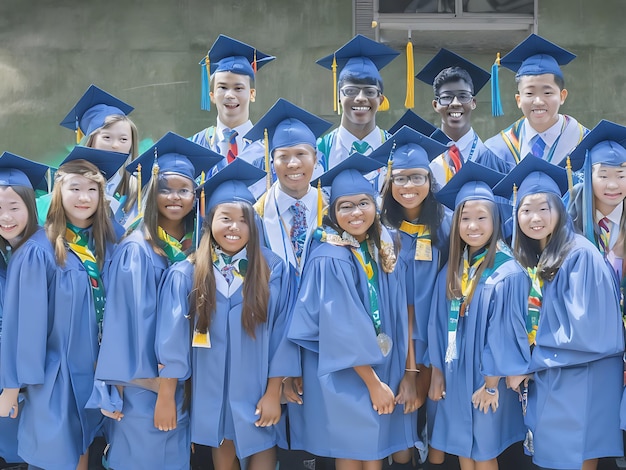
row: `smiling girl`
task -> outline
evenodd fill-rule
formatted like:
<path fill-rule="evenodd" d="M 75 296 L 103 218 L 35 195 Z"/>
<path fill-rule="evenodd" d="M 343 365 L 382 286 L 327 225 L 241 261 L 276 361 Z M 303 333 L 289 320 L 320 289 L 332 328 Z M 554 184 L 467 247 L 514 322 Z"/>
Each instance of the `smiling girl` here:
<path fill-rule="evenodd" d="M 101 273 L 111 254 L 115 238 L 104 198 L 105 177 L 115 172 L 123 162 L 123 156 L 84 147 L 75 147 L 56 172 L 51 204 L 44 230 L 37 230 L 19 245 L 12 256 L 7 274 L 7 293 L 4 300 L 4 329 L 2 349 L 2 384 L 16 396 L 18 388 L 25 387 L 25 400 L 18 433 L 19 453 L 32 468 L 87 469 L 88 448 L 101 425 L 102 417 L 98 411 L 84 409 L 93 384 L 93 371 L 98 352 L 105 301 L 105 293 Z M 26 230 L 34 227 L 31 207 Z"/>
<path fill-rule="evenodd" d="M 619 426 L 619 405 L 622 392 L 622 356 L 624 344 L 618 294 L 611 271 L 597 249 L 581 235 L 575 234 L 561 198 L 568 186 L 564 170 L 537 158 L 526 158 L 493 190 L 510 197 L 514 184 L 518 187 L 515 213 L 514 244 L 515 256 L 531 275 L 532 289 L 528 304 L 527 326 L 528 340 L 532 350 L 529 372 L 531 380 L 528 386 L 528 404 L 525 421 L 529 431 L 525 444 L 533 457 L 534 463 L 542 467 L 596 469 L 599 457 L 622 455 L 622 438 Z M 524 377 L 510 379 L 510 387 L 517 388 Z"/>
<path fill-rule="evenodd" d="M 382 164 L 361 155 L 353 155 L 320 178 L 323 186 L 331 185 L 329 212 L 325 219 L 323 236 L 313 244 L 305 267 L 288 334 L 289 338 L 302 347 L 303 379 L 303 395 L 302 412 L 291 417 L 292 448 L 306 450 L 316 455 L 336 458 L 336 469 L 376 470 L 382 468 L 382 459 L 395 452 L 412 447 L 417 436 L 414 415 L 404 413 L 401 407 L 395 407 L 399 385 L 404 374 L 408 351 L 406 290 L 403 277 L 393 270 L 396 260 L 391 246 L 381 242 L 382 228 L 377 215 L 373 186 L 361 175 L 379 168 Z"/>
<path fill-rule="evenodd" d="M 489 470 L 498 468 L 497 457 L 510 445 L 524 439 L 524 425 L 517 394 L 506 388 L 504 377 L 522 374 L 526 371 L 530 353 L 525 334 L 524 322 L 528 291 L 530 286 L 528 277 L 501 238 L 499 214 L 491 188 L 503 175 L 469 161 L 463 167 L 437 195 L 437 199 L 454 211 L 450 236 L 450 254 L 448 263 L 438 277 L 432 304 L 428 335 L 428 349 L 432 366 L 432 374 L 429 397 L 438 402 L 432 437 L 432 447 L 458 456 L 462 470 Z"/>
<path fill-rule="evenodd" d="M 156 348 L 159 363 L 164 366 L 160 371 L 161 380 L 181 380 L 192 376 L 191 407 L 191 442 L 212 447 L 215 470 L 230 470 L 237 459 L 246 459 L 249 470 L 273 470 L 276 466 L 276 446 L 285 434 L 280 402 L 282 378 L 299 374 L 299 357 L 295 346 L 286 340 L 285 330 L 290 302 L 288 269 L 280 257 L 260 245 L 259 232 L 252 205 L 256 201 L 247 187 L 265 176 L 264 172 L 238 159 L 210 178 L 205 185 L 208 211 L 199 248 L 191 258 L 173 267 L 167 274 L 160 288 Z"/>
<path fill-rule="evenodd" d="M 103 338 L 96 373 L 97 379 L 112 384 L 123 384 L 123 406 L 117 420 L 111 423 L 109 465 L 116 469 L 189 468 L 189 453 L 188 414 L 182 407 L 183 383 L 152 381 L 152 387 L 136 381 L 142 379 L 154 379 L 158 377 L 158 363 L 154 351 L 158 286 L 166 269 L 175 262 L 184 260 L 193 249 L 195 192 L 195 180 L 203 170 L 207 171 L 222 158 L 213 152 L 172 133 L 168 133 L 127 168 L 134 172 L 140 163 L 142 181 L 148 182 L 144 214 L 141 222 L 117 247 L 107 273 L 110 289 L 116 293 L 107 304 Z M 173 410 L 176 419 L 164 426 L 159 417 L 162 410 L 159 399 L 167 395 L 176 397 L 177 408 Z"/>

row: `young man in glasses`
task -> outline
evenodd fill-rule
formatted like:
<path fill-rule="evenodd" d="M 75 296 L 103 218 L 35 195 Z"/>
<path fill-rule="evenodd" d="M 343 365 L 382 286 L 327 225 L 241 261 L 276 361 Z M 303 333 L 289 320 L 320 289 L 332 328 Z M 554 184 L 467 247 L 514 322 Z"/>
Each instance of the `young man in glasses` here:
<path fill-rule="evenodd" d="M 323 67 L 333 70 L 333 62 L 337 66 L 337 98 L 341 111 L 341 122 L 339 127 L 334 129 L 318 141 L 318 148 L 322 155 L 313 177 L 335 166 L 356 152 L 367 156 L 388 138 L 389 134 L 376 125 L 376 113 L 389 104 L 383 94 L 383 81 L 379 71 L 400 54 L 389 47 L 358 34 L 334 53 L 317 61 Z M 380 170 L 366 176 L 370 181 L 374 182 L 378 191 L 381 187 L 384 175 Z"/>
<path fill-rule="evenodd" d="M 487 149 L 471 126 L 471 115 L 477 104 L 475 97 L 490 79 L 490 74 L 486 71 L 454 53 L 442 48 L 429 63 L 417 74 L 417 78 L 433 87 L 435 97 L 432 102 L 433 108 L 441 116 L 441 129 L 445 135 L 451 139 L 447 152 L 436 158 L 431 164 L 431 169 L 438 184 L 442 187 L 458 172 L 464 163 L 469 160 L 476 162 L 502 173 L 508 173 L 509 165 Z"/>

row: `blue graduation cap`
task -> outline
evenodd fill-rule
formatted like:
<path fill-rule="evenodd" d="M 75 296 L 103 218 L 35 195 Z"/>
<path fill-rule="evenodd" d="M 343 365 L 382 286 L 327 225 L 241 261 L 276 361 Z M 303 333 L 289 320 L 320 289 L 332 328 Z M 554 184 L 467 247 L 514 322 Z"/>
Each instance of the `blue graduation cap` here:
<path fill-rule="evenodd" d="M 459 172 L 455 174 L 445 187 L 435 194 L 436 199 L 449 208 L 453 210 L 461 204 L 469 200 L 487 200 L 495 203 L 494 193 L 492 189 L 497 185 L 504 175 L 474 162 L 469 161 L 464 164 Z"/>
<path fill-rule="evenodd" d="M 139 177 L 141 181 L 142 188 L 149 181 L 152 175 L 154 164 L 158 167 L 158 174 L 173 173 L 194 180 L 204 171 L 206 172 L 223 159 L 221 155 L 172 132 L 168 132 L 141 155 L 127 166 L 126 170 L 132 174 L 137 173 L 138 165 L 142 165 Z"/>
<path fill-rule="evenodd" d="M 384 164 L 390 163 L 391 169 L 405 169 L 420 168 L 429 169 L 429 163 L 439 155 L 445 152 L 447 147 L 435 140 L 407 126 L 404 126 L 389 138 L 379 147 L 371 153 L 368 157 Z"/>
<path fill-rule="evenodd" d="M 491 77 L 490 73 L 474 64 L 468 60 L 444 48 L 442 48 L 424 67 L 415 77 L 421 81 L 429 85 L 434 85 L 435 80 L 440 73 L 444 70 L 453 67 L 457 67 L 466 71 L 469 75 L 472 81 L 471 85 L 473 89 L 472 94 L 477 95 L 482 88 L 488 83 Z"/>
<path fill-rule="evenodd" d="M 35 190 L 47 190 L 47 185 L 45 177 L 49 167 L 46 165 L 32 161 L 9 152 L 4 151 L 0 157 L 0 186 L 22 186 L 29 187 Z"/>
<path fill-rule="evenodd" d="M 337 111 L 338 96 L 337 87 L 338 82 L 347 77 L 360 80 L 370 79 L 375 80 L 382 91 L 383 87 L 383 81 L 379 71 L 400 54 L 390 47 L 359 34 L 354 37 L 340 48 L 333 53 L 315 62 L 333 72 L 334 94 L 334 110 Z M 380 110 L 384 110 L 382 104 Z"/>
<path fill-rule="evenodd" d="M 59 166 L 72 161 L 82 159 L 94 164 L 103 174 L 106 180 L 108 180 L 113 177 L 118 170 L 128 158 L 127 154 L 102 150 L 88 147 L 76 145 Z"/>
<path fill-rule="evenodd" d="M 212 75 L 217 72 L 230 72 L 242 75 L 247 75 L 253 80 L 257 71 L 265 65 L 276 58 L 264 53 L 247 44 L 224 35 L 220 34 L 207 53 L 198 64 L 201 66 L 202 83 L 201 109 L 210 111 L 209 85 L 209 80 Z"/>
<path fill-rule="evenodd" d="M 205 190 L 208 200 L 206 208 L 207 212 L 218 204 L 231 202 L 242 201 L 253 204 L 257 201 L 248 188 L 265 176 L 265 172 L 257 167 L 246 162 L 242 159 L 237 159 L 216 173 L 197 189 L 197 191 Z"/>
<path fill-rule="evenodd" d="M 560 66 L 567 64 L 577 57 L 576 55 L 539 36 L 535 34 L 531 34 L 506 55 L 501 60 L 501 65 L 506 67 L 516 73 L 516 77 L 531 75 L 541 75 L 551 73 L 563 79 L 563 75 Z"/>
<path fill-rule="evenodd" d="M 572 171 L 577 171 L 582 168 L 587 154 L 590 159 L 590 166 L 598 163 L 609 166 L 621 166 L 626 164 L 626 127 L 607 120 L 601 120 L 582 140 L 569 156 L 571 161 Z"/>
<path fill-rule="evenodd" d="M 267 130 L 269 141 L 266 145 L 269 151 L 270 158 L 276 148 L 291 147 L 301 144 L 308 144 L 316 149 L 316 139 L 332 126 L 332 123 L 316 116 L 280 97 L 276 102 L 247 134 L 243 137 L 254 141 L 264 139 L 264 131 Z"/>
<path fill-rule="evenodd" d="M 404 126 L 407 126 L 425 135 L 431 136 L 430 135 L 437 130 L 437 127 L 425 120 L 410 109 L 408 109 L 395 124 L 388 129 L 389 134 L 394 134 Z"/>
<path fill-rule="evenodd" d="M 362 155 L 358 153 L 354 153 L 346 159 L 334 167 L 324 173 L 311 184 L 317 186 L 318 180 L 323 187 L 331 186 L 329 204 L 331 205 L 340 197 L 361 194 L 365 194 L 375 197 L 376 191 L 371 182 L 362 176 L 377 169 L 385 165 L 381 162 Z"/>
<path fill-rule="evenodd" d="M 517 187 L 517 201 L 521 201 L 525 196 L 540 193 L 553 193 L 560 197 L 568 190 L 568 181 L 567 174 L 565 169 L 530 155 L 525 158 L 502 179 L 494 189 L 494 194 L 510 199 L 514 192 L 514 187 Z"/>
<path fill-rule="evenodd" d="M 88 136 L 97 129 L 103 126 L 107 117 L 113 115 L 127 115 L 131 113 L 134 108 L 121 100 L 92 84 L 65 117 L 60 124 L 60 125 L 76 132 L 77 136 L 76 142 L 79 143 L 83 135 Z"/>

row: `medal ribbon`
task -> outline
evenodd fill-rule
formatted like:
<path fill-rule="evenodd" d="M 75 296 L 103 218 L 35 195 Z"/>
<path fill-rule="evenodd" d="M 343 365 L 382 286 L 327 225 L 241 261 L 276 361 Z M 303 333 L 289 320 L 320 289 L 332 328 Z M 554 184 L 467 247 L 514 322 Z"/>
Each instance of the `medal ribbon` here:
<path fill-rule="evenodd" d="M 351 248 L 351 250 L 359 262 L 365 273 L 368 281 L 368 288 L 370 308 L 370 314 L 377 336 L 381 331 L 381 320 L 379 307 L 377 286 L 378 278 L 377 265 L 370 255 L 367 241 L 365 241 L 360 243 L 360 248 Z"/>

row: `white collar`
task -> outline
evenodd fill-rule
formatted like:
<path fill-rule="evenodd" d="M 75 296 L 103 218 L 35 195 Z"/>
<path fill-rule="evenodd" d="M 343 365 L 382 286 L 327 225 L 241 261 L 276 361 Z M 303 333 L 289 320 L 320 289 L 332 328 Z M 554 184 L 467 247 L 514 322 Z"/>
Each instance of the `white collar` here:
<path fill-rule="evenodd" d="M 344 148 L 349 151 L 352 147 L 352 143 L 356 141 L 359 142 L 366 142 L 371 146 L 372 151 L 377 148 L 382 144 L 382 137 L 383 133 L 377 125 L 364 139 L 359 139 L 352 134 L 343 126 L 339 126 L 337 134 L 337 138 L 341 143 Z"/>
<path fill-rule="evenodd" d="M 471 149 L 473 142 L 475 134 L 472 127 L 470 128 L 467 133 L 462 136 L 458 141 L 454 142 L 463 157 L 463 160 L 465 160 L 469 157 L 469 153 Z"/>
<path fill-rule="evenodd" d="M 242 139 L 244 135 L 245 135 L 251 130 L 253 126 L 250 120 L 247 121 L 240 125 L 233 128 L 229 128 L 218 119 L 217 120 L 217 127 L 216 125 L 218 141 L 222 141 L 224 138 L 224 130 L 228 129 L 237 131 L 237 138 Z"/>
<path fill-rule="evenodd" d="M 302 201 L 306 207 L 307 213 L 310 213 L 316 200 L 317 194 L 310 185 L 306 194 L 300 199 L 296 199 L 282 191 L 278 182 L 276 182 L 275 200 L 280 214 L 281 215 L 289 212 L 291 206 L 295 204 L 298 201 Z"/>
<path fill-rule="evenodd" d="M 619 227 L 623 211 L 623 203 L 619 203 L 614 209 L 611 213 L 605 216 L 598 210 L 595 211 L 595 222 L 598 223 L 603 217 L 607 217 L 611 223 Z"/>
<path fill-rule="evenodd" d="M 533 139 L 535 135 L 539 134 L 545 143 L 550 147 L 552 147 L 557 139 L 560 135 L 562 130 L 564 118 L 560 113 L 557 122 L 552 126 L 544 132 L 539 132 L 534 129 L 531 125 L 528 119 L 525 119 L 523 124 L 524 128 L 524 136 L 525 142 L 529 143 Z"/>

